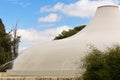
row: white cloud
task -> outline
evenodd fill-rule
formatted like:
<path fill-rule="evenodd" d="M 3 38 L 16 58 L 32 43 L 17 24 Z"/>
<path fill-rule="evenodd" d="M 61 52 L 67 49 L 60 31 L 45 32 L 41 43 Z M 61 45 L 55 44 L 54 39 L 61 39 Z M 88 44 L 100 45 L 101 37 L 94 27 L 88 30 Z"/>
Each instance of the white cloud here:
<path fill-rule="evenodd" d="M 29 2 L 24 2 L 16 0 L 7 0 L 13 4 L 26 8 L 24 7 L 27 7 L 31 5 Z"/>
<path fill-rule="evenodd" d="M 49 6 L 45 6 L 41 8 L 40 12 L 41 12 L 48 11 L 46 12 L 54 11 L 52 12 L 56 11 L 61 10 L 61 8 L 65 5 L 62 3 L 57 3 L 54 7 L 50 8 L 47 7 Z"/>
<path fill-rule="evenodd" d="M 43 43 L 44 42 L 53 40 L 56 35 L 60 33 L 64 30 L 67 30 L 71 28 L 68 26 L 60 26 L 62 27 L 53 28 L 42 31 L 38 31 L 34 29 L 18 29 L 18 35 L 22 35 L 21 36 L 20 51 L 27 48 L 32 46 L 38 43 Z"/>
<path fill-rule="evenodd" d="M 52 7 L 47 7 L 49 6 L 42 7 L 40 11 L 43 12 L 57 12 L 58 11 L 63 13 L 64 14 L 71 16 L 84 17 L 88 17 L 93 15 L 97 7 L 103 5 L 117 5 L 119 2 L 119 0 L 80 0 L 74 3 L 68 4 L 61 3 L 58 3 Z"/>
<path fill-rule="evenodd" d="M 38 22 L 55 22 L 61 19 L 62 18 L 58 15 L 53 13 L 49 14 L 48 16 L 42 17 L 38 19 Z"/>

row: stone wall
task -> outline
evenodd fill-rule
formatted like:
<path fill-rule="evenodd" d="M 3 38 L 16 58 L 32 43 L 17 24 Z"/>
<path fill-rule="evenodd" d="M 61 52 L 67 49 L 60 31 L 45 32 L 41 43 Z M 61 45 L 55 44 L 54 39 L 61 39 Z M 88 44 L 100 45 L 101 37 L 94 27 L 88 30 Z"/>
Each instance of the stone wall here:
<path fill-rule="evenodd" d="M 73 78 L 67 78 L 69 77 L 63 78 L 59 78 L 55 77 L 51 78 L 47 77 L 49 78 L 39 77 L 0 77 L 0 80 L 75 80 L 74 76 Z"/>
<path fill-rule="evenodd" d="M 0 77 L 7 76 L 6 72 L 0 72 Z"/>

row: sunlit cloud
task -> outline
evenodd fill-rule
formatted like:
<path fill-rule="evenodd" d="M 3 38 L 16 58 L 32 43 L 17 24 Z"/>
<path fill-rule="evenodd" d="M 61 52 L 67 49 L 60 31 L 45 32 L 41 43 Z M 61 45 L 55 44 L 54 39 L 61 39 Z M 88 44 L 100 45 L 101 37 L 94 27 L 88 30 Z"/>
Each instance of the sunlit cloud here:
<path fill-rule="evenodd" d="M 62 18 L 58 15 L 54 13 L 52 13 L 44 17 L 40 17 L 38 20 L 38 22 L 55 22 L 61 19 Z"/>
<path fill-rule="evenodd" d="M 47 29 L 43 31 L 38 31 L 34 29 L 18 29 L 18 35 L 22 35 L 21 36 L 20 51 L 27 48 L 32 46 L 38 43 L 43 43 L 48 41 L 52 41 L 56 35 L 57 35 L 63 31 L 64 30 L 68 30 L 72 27 L 66 26 L 59 26 L 61 27 Z"/>
<path fill-rule="evenodd" d="M 59 3 L 59 2 L 53 6 L 49 7 L 50 6 L 45 6 L 40 9 L 40 12 L 60 12 L 69 16 L 80 17 L 86 18 L 87 17 L 93 16 L 98 6 L 107 5 L 118 5 L 120 1 L 118 0 L 77 0 L 79 1 L 69 4 Z"/>

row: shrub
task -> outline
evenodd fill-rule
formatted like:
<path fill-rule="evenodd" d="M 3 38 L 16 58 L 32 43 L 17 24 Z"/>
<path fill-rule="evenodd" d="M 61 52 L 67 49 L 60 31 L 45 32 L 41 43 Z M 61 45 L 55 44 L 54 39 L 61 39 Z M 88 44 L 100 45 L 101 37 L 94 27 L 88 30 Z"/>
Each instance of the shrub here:
<path fill-rule="evenodd" d="M 119 80 L 120 78 L 120 46 L 118 45 L 114 45 L 113 47 L 109 47 L 103 52 L 99 50 L 96 48 L 92 48 L 88 55 L 84 58 L 83 63 L 83 67 L 85 70 L 85 71 L 82 76 L 83 78 L 83 80 Z"/>

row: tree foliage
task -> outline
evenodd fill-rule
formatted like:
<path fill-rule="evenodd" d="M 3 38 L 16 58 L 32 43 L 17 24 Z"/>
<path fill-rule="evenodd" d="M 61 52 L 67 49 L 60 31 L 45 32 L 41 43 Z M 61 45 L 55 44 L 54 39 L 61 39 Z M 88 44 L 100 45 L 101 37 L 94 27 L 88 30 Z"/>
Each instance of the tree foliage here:
<path fill-rule="evenodd" d="M 21 36 L 18 36 L 17 33 L 17 23 L 14 28 L 11 32 L 12 32 L 11 37 L 11 44 L 12 42 L 11 46 L 12 58 L 13 61 L 18 55 L 18 52 L 19 44 Z"/>
<path fill-rule="evenodd" d="M 17 29 L 12 30 L 12 31 L 7 33 L 5 29 L 5 27 L 1 19 L 0 20 L 0 72 L 3 71 L 1 72 L 8 70 L 6 69 L 11 69 L 12 67 L 12 63 L 7 65 L 7 66 L 5 64 L 13 60 L 17 57 L 18 53 L 18 45 L 20 40 L 20 36 L 17 36 L 15 32 L 17 32 L 15 30 Z M 7 67 L 3 67 L 4 66 L 5 66 Z"/>
<path fill-rule="evenodd" d="M 81 25 L 83 26 L 78 26 L 73 29 L 69 29 L 69 31 L 62 30 L 64 31 L 53 39 L 56 40 L 57 40 L 69 37 L 75 34 L 83 29 L 86 25 Z"/>
<path fill-rule="evenodd" d="M 86 56 L 83 63 L 83 68 L 84 66 L 85 72 L 83 74 L 83 80 L 119 80 L 120 78 L 120 46 L 118 45 L 116 45 L 110 48 L 107 48 L 107 50 L 103 52 L 101 51 L 96 48 L 92 48 L 91 52 Z"/>

